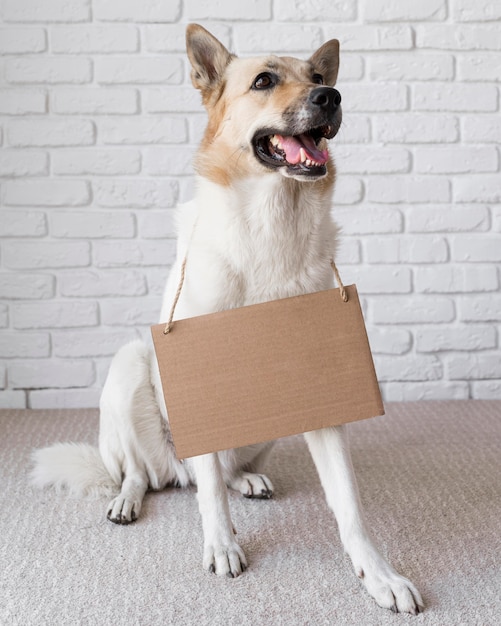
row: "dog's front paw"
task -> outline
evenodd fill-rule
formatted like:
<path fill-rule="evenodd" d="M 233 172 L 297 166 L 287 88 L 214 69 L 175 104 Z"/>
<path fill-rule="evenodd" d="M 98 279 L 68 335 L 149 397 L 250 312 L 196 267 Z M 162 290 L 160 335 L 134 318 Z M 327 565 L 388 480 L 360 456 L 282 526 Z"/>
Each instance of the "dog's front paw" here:
<path fill-rule="evenodd" d="M 121 494 L 112 500 L 108 506 L 107 515 L 107 519 L 112 522 L 121 525 L 127 525 L 137 520 L 141 509 L 141 500 L 138 499 L 128 498 Z"/>
<path fill-rule="evenodd" d="M 230 482 L 230 487 L 240 492 L 245 498 L 260 499 L 270 499 L 273 495 L 273 486 L 267 475 L 245 472 L 241 472 Z"/>
<path fill-rule="evenodd" d="M 204 551 L 203 565 L 205 569 L 220 576 L 226 575 L 231 578 L 235 578 L 242 574 L 247 567 L 247 563 L 245 555 L 243 551 L 235 541 L 232 541 L 227 545 L 217 543 L 206 545 Z"/>
<path fill-rule="evenodd" d="M 410 581 L 396 572 L 387 562 L 381 563 L 372 563 L 365 567 L 356 567 L 357 576 L 361 579 L 370 595 L 375 599 L 379 606 L 389 609 L 396 613 L 409 613 L 415 615 L 419 614 L 424 608 L 424 605 L 420 593 Z"/>

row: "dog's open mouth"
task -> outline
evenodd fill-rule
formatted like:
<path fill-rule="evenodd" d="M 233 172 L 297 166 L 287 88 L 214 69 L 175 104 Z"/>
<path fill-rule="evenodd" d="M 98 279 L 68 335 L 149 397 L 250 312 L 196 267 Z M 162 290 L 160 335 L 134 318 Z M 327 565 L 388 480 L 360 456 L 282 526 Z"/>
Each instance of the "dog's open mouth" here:
<path fill-rule="evenodd" d="M 333 137 L 337 130 L 334 125 L 327 124 L 296 135 L 287 135 L 279 132 L 261 131 L 253 139 L 254 150 L 257 158 L 270 168 L 287 167 L 291 175 L 301 175 L 318 177 L 326 174 L 326 164 L 329 158 L 329 153 L 327 147 L 327 140 Z"/>

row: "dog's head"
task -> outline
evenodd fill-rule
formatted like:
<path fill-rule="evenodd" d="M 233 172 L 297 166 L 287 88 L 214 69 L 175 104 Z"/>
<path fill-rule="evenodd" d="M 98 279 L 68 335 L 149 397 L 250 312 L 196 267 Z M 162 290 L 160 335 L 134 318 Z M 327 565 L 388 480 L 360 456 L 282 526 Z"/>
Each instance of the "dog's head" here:
<path fill-rule="evenodd" d="M 192 67 L 192 83 L 200 91 L 209 116 L 207 129 L 196 162 L 199 173 L 221 184 L 229 185 L 232 179 L 272 172 L 300 180 L 316 180 L 328 174 L 329 156 L 326 141 L 336 135 L 341 123 L 341 95 L 332 87 L 336 81 L 339 63 L 339 41 L 329 40 L 306 61 L 288 57 L 269 56 L 249 59 L 240 59 L 233 55 L 214 37 L 200 25 L 190 24 L 187 29 L 187 51 Z"/>

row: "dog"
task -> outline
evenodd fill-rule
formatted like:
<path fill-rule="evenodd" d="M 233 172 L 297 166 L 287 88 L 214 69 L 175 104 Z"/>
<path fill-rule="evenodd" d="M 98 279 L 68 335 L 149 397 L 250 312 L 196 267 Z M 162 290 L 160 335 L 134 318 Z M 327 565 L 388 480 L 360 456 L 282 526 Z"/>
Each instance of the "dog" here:
<path fill-rule="evenodd" d="M 160 320 L 167 320 L 179 281 L 182 264 L 189 250 L 184 283 L 175 314 L 178 319 L 333 288 L 331 262 L 335 254 L 337 229 L 331 217 L 331 199 L 336 173 L 327 142 L 337 134 L 342 120 L 341 95 L 335 88 L 339 63 L 339 41 L 331 40 L 320 47 L 306 62 L 288 57 L 237 58 L 204 28 L 193 23 L 187 27 L 187 48 L 193 85 L 199 90 L 209 118 L 195 161 L 197 176 L 195 199 L 180 209 L 177 258 L 166 286 Z M 35 452 L 33 480 L 38 486 L 64 487 L 78 494 L 96 493 L 114 495 L 107 509 L 108 520 L 124 525 L 138 519 L 146 490 L 196 484 L 204 538 L 203 567 L 216 574 L 237 577 L 247 568 L 246 558 L 235 537 L 229 509 L 227 486 L 250 498 L 271 498 L 274 486 L 262 470 L 273 443 L 207 454 L 180 462 L 174 453 L 158 369 L 152 348 L 136 340 L 120 349 L 113 359 L 100 401 L 99 449 L 83 444 L 58 444 Z M 330 506 L 337 519 L 341 540 L 357 575 L 379 605 L 397 612 L 419 613 L 424 605 L 415 585 L 397 573 L 376 548 L 364 521 L 348 445 L 346 427 L 334 427 L 307 433 L 305 437 Z"/>

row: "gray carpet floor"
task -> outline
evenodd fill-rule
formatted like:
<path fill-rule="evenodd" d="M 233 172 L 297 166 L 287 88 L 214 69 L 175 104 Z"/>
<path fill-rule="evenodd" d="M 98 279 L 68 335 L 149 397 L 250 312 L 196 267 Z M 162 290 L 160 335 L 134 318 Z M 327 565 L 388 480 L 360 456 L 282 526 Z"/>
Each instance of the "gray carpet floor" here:
<path fill-rule="evenodd" d="M 310 625 L 339 624 L 368 625 L 405 624 L 447 626 L 501 624 L 501 401 L 468 401 L 460 402 L 398 403 L 387 405 L 387 415 L 350 425 L 352 450 L 366 514 L 379 546 L 400 572 L 409 577 L 421 591 L 427 607 L 421 616 L 395 615 L 378 607 L 362 588 L 340 546 L 335 522 L 325 503 L 317 476 L 302 436 L 279 441 L 267 471 L 276 488 L 272 501 L 251 501 L 231 492 L 230 505 L 240 543 L 248 555 L 250 569 L 238 580 L 221 579 L 201 569 L 202 539 L 194 488 L 147 494 L 141 519 L 134 525 L 119 527 L 105 520 L 106 500 L 78 500 L 50 491 L 37 491 L 27 483 L 30 449 L 61 440 L 97 442 L 97 410 L 51 411 L 0 411 L 0 622 L 1 626 L 145 625 Z"/>

